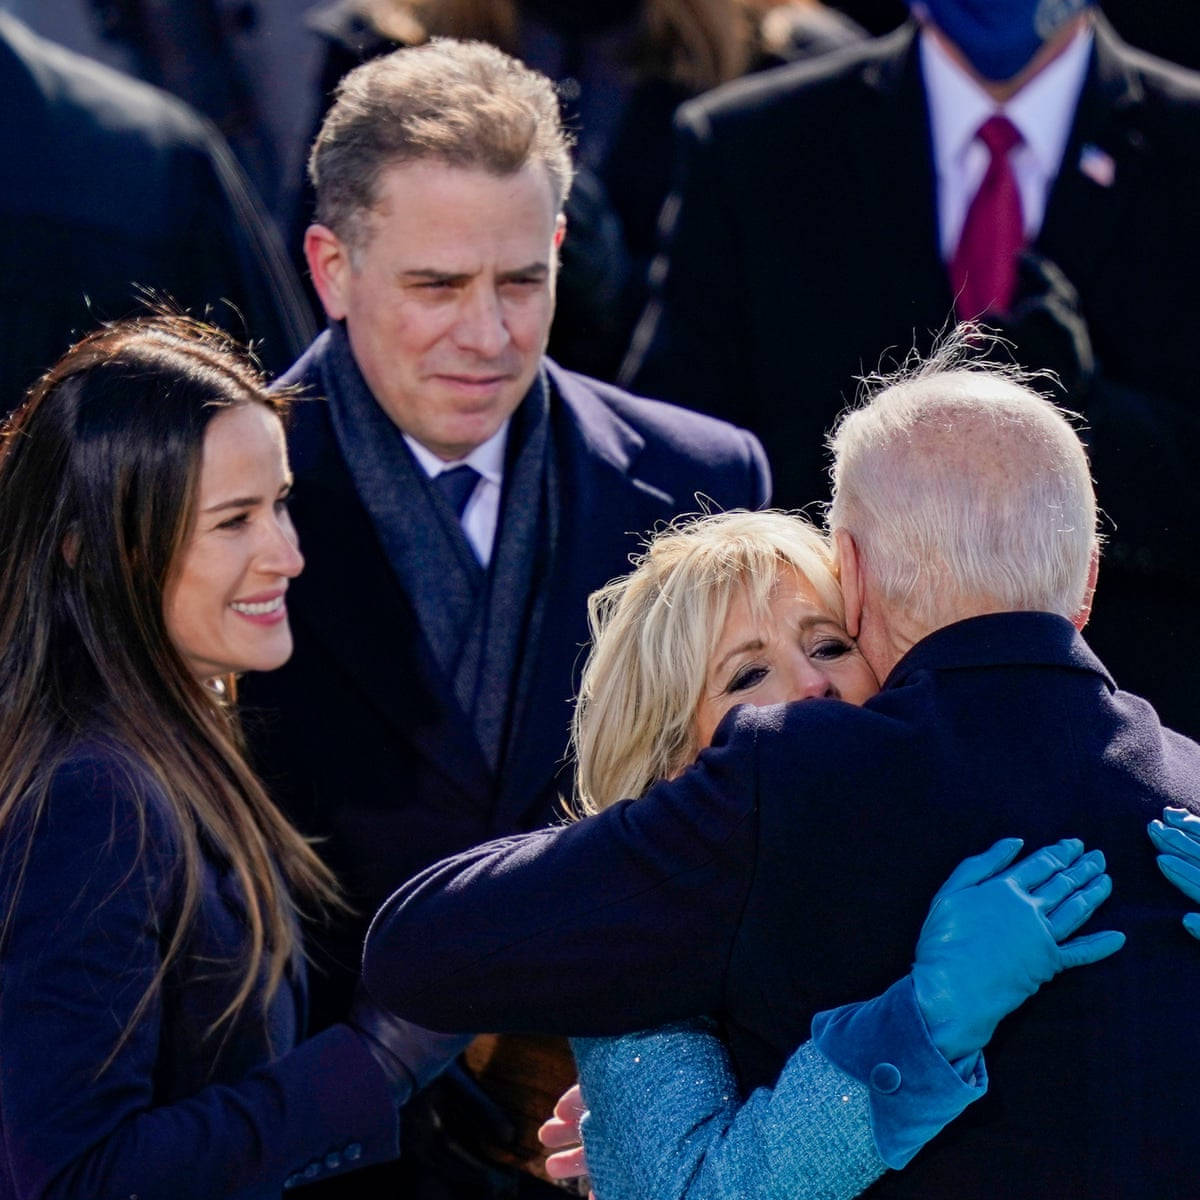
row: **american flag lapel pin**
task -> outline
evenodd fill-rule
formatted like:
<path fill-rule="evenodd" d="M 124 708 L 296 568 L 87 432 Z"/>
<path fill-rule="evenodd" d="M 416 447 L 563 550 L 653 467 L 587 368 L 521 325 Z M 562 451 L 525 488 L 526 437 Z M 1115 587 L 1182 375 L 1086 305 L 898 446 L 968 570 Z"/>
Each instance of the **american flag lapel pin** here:
<path fill-rule="evenodd" d="M 1116 171 L 1116 163 L 1111 155 L 1093 143 L 1087 143 L 1082 147 L 1078 164 L 1080 172 L 1090 179 L 1098 186 L 1105 188 L 1111 187 L 1115 181 Z"/>

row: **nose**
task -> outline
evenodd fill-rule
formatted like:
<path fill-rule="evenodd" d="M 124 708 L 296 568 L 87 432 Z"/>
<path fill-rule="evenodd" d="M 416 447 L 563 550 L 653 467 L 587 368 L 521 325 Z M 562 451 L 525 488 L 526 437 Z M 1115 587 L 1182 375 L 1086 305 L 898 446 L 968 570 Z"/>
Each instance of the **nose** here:
<path fill-rule="evenodd" d="M 304 566 L 304 559 L 299 548 L 299 539 L 289 514 L 284 510 L 269 523 L 265 542 L 261 550 L 258 565 L 259 569 L 265 574 L 287 578 L 294 578 L 300 574 Z"/>
<path fill-rule="evenodd" d="M 794 681 L 795 699 L 830 698 L 839 698 L 840 694 L 826 673 L 812 663 L 805 655 L 799 654 Z"/>
<path fill-rule="evenodd" d="M 460 348 L 471 351 L 481 358 L 495 358 L 505 349 L 511 340 L 501 299 L 493 288 L 481 285 L 466 290 L 455 328 L 455 341 Z"/>

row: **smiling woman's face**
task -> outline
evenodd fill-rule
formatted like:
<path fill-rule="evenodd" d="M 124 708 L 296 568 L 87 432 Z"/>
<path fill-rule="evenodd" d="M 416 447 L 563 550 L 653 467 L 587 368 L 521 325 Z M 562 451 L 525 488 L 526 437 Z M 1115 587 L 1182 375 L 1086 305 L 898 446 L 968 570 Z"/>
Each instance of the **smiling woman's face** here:
<path fill-rule="evenodd" d="M 279 667 L 291 656 L 292 644 L 285 601 L 287 584 L 304 566 L 286 504 L 291 481 L 281 421 L 264 404 L 246 402 L 223 411 L 211 420 L 205 435 L 192 530 L 172 570 L 163 604 L 168 635 L 196 678 Z"/>
<path fill-rule="evenodd" d="M 779 578 L 762 613 L 756 615 L 744 589 L 734 596 L 708 666 L 704 690 L 695 718 L 697 746 L 708 747 L 717 726 L 728 711 L 739 704 L 764 705 L 818 697 L 836 698 L 859 705 L 879 690 L 877 680 L 855 645 L 805 576 L 789 570 Z"/>

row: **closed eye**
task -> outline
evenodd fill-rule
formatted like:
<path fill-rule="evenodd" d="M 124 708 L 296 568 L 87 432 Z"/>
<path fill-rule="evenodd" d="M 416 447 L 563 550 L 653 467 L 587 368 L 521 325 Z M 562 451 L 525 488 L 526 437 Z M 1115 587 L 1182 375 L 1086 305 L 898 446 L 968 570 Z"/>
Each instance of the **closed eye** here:
<path fill-rule="evenodd" d="M 811 659 L 834 660 L 853 652 L 855 645 L 849 638 L 825 637 L 815 642 L 808 652 Z"/>
<path fill-rule="evenodd" d="M 739 669 L 730 681 L 726 688 L 726 693 L 734 693 L 750 689 L 763 681 L 768 673 L 768 668 L 764 666 L 751 664 Z"/>

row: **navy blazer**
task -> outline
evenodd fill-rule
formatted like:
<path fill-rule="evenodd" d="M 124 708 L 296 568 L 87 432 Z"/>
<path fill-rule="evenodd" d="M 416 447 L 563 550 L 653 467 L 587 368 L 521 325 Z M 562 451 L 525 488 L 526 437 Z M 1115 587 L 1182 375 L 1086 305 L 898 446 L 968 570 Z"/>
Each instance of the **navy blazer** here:
<path fill-rule="evenodd" d="M 56 771 L 41 819 L 17 812 L 0 847 L 0 884 L 5 940 L 0 966 L 0 1196 L 5 1200 L 128 1200 L 267 1200 L 291 1185 L 396 1155 L 397 1118 L 384 1075 L 357 1034 L 341 1025 L 297 1046 L 304 996 L 304 965 L 299 963 L 264 1012 L 262 990 L 252 994 L 235 1023 L 208 1034 L 236 992 L 247 936 L 240 894 L 229 871 L 206 856 L 198 909 L 182 951 L 122 1044 L 119 1040 L 158 969 L 178 916 L 182 885 L 178 839 L 165 799 L 147 773 L 111 746 L 95 742 L 79 746 Z"/>
<path fill-rule="evenodd" d="M 1128 934 L 1127 947 L 1105 963 L 1062 975 L 1002 1025 L 988 1052 L 991 1093 L 905 1169 L 877 1184 L 871 1195 L 922 1197 L 1180 1198 L 1195 1196 L 1200 1158 L 1191 1105 L 1200 1037 L 1193 1006 L 1200 991 L 1200 951 L 1179 926 L 1183 900 L 1158 875 L 1144 825 L 1168 803 L 1200 811 L 1200 747 L 1162 728 L 1146 703 L 1119 690 L 1067 621 L 1046 613 L 982 616 L 939 630 L 912 649 L 865 708 L 828 700 L 734 711 L 693 770 L 582 823 L 493 843 L 433 868 L 401 890 L 379 914 L 368 938 L 364 974 L 375 996 L 405 1016 L 439 1028 L 533 1028 L 578 1034 L 614 1033 L 709 1011 L 723 1018 L 744 1084 L 769 1083 L 818 1010 L 879 992 L 906 970 L 930 897 L 958 860 L 1005 835 L 1022 835 L 1029 850 L 1072 834 L 1105 851 L 1116 887 L 1099 920 Z"/>
<path fill-rule="evenodd" d="M 769 480 L 762 448 L 753 436 L 710 418 L 631 395 L 546 362 L 551 388 L 550 419 L 559 479 L 558 545 L 545 577 L 533 583 L 549 591 L 536 659 L 527 687 L 516 697 L 517 728 L 499 776 L 494 778 L 420 628 L 413 605 L 390 566 L 346 468 L 324 400 L 297 403 L 288 434 L 295 484 L 291 509 L 307 564 L 287 595 L 296 648 L 289 663 L 277 671 L 246 677 L 240 702 L 257 764 L 274 798 L 306 833 L 322 837 L 321 850 L 361 914 L 322 935 L 323 972 L 312 980 L 316 1027 L 341 1015 L 357 971 L 368 918 L 396 886 L 431 862 L 500 834 L 542 826 L 561 814 L 560 796 L 570 792 L 571 772 L 563 760 L 582 650 L 587 643 L 586 604 L 589 593 L 629 569 L 629 557 L 655 524 L 698 507 L 698 492 L 722 508 L 762 506 L 768 498 Z M 317 392 L 329 335 L 323 335 L 282 381 Z"/>

